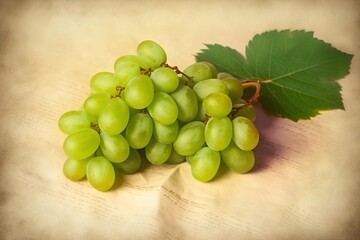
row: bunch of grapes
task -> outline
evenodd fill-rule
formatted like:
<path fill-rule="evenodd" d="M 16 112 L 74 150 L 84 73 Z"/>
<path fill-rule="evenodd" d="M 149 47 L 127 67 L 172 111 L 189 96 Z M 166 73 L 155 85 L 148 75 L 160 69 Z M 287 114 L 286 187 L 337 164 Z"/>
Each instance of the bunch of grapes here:
<path fill-rule="evenodd" d="M 259 142 L 259 133 L 253 123 L 255 116 L 254 107 L 242 98 L 244 88 L 240 81 L 227 73 L 218 73 L 214 66 L 207 62 L 198 62 L 189 66 L 183 71 L 166 64 L 167 56 L 162 47 L 155 42 L 148 40 L 138 44 L 136 55 L 126 55 L 117 59 L 114 65 L 114 72 L 101 72 L 94 75 L 90 81 L 91 93 L 80 109 L 64 113 L 59 120 L 59 127 L 62 132 L 68 135 L 63 144 L 63 148 L 67 158 L 63 166 L 63 172 L 66 177 L 75 181 L 86 178 L 93 187 L 100 191 L 108 191 L 115 182 L 115 171 L 130 174 L 137 172 L 144 160 L 156 165 L 165 164 L 177 164 L 187 161 L 191 166 L 193 178 L 205 183 L 215 177 L 222 162 L 237 173 L 244 173 L 250 171 L 254 165 L 254 157 L 253 150 Z"/>

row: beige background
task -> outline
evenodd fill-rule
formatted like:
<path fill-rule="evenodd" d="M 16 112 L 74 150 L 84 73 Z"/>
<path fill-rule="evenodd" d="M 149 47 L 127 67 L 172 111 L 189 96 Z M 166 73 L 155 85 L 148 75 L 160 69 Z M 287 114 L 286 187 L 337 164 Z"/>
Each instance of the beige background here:
<path fill-rule="evenodd" d="M 359 104 L 360 4 L 356 1 L 182 1 L 0 1 L 0 215 L 0 239 L 9 239 L 355 239 L 360 236 L 359 177 L 360 168 L 359 131 L 360 111 Z M 257 166 L 251 174 L 239 175 L 224 170 L 212 184 L 202 184 L 192 179 L 189 165 L 149 167 L 142 173 L 121 178 L 112 192 L 102 193 L 93 190 L 86 181 L 74 183 L 64 178 L 61 171 L 65 155 L 62 151 L 62 143 L 66 136 L 58 130 L 57 121 L 62 112 L 79 108 L 89 93 L 89 79 L 98 71 L 111 71 L 116 58 L 122 55 L 135 53 L 136 45 L 144 39 L 152 39 L 161 44 L 168 53 L 168 63 L 184 68 L 194 62 L 194 55 L 207 43 L 217 43 L 233 47 L 243 53 L 247 42 L 256 34 L 267 30 L 288 28 L 315 31 L 315 36 L 346 52 L 354 54 L 350 75 L 341 80 L 346 111 L 339 110 L 326 112 L 310 121 L 293 122 L 269 116 L 257 104 L 258 118 L 256 123 L 261 133 L 261 141 L 256 150 Z"/>

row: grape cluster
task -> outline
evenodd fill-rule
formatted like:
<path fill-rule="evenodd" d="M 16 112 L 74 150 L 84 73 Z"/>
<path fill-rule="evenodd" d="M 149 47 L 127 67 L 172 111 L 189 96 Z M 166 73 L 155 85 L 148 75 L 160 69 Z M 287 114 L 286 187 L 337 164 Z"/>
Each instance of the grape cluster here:
<path fill-rule="evenodd" d="M 193 177 L 202 182 L 207 182 L 215 177 L 222 161 L 231 169 L 239 173 L 249 172 L 254 165 L 254 155 L 252 151 L 259 142 L 259 133 L 253 123 L 255 116 L 254 107 L 242 99 L 243 86 L 239 80 L 226 73 L 218 73 L 214 66 L 207 62 L 198 62 L 189 66 L 182 72 L 176 67 L 166 65 L 167 57 L 162 47 L 154 41 L 146 40 L 137 45 L 137 55 L 126 55 L 117 59 L 114 65 L 114 72 L 101 72 L 94 75 L 90 81 L 91 93 L 80 109 L 64 113 L 59 120 L 59 127 L 62 132 L 68 135 L 63 144 L 63 148 L 67 158 L 63 166 L 63 172 L 66 177 L 74 181 L 86 178 L 93 187 L 100 191 L 107 191 L 114 185 L 116 169 L 125 174 L 138 172 L 143 160 L 155 165 L 166 163 L 177 164 L 186 161 L 190 164 Z"/>

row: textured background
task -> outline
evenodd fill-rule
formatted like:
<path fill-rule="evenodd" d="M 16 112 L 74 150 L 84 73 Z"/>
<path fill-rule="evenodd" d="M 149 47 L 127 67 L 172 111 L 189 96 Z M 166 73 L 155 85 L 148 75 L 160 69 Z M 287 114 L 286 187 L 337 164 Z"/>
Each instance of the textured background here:
<path fill-rule="evenodd" d="M 360 4 L 357 0 L 331 1 L 189 1 L 160 0 L 144 1 L 0 1 L 0 207 L 0 239 L 7 239 L 195 239 L 217 239 L 221 237 L 228 239 L 356 239 L 360 233 L 359 181 L 360 163 L 359 141 L 360 113 L 360 63 Z M 62 112 L 79 108 L 89 92 L 89 79 L 98 71 L 111 71 L 115 59 L 122 55 L 135 53 L 136 45 L 144 39 L 152 39 L 161 44 L 168 54 L 168 62 L 183 68 L 193 63 L 195 54 L 208 42 L 230 46 L 243 52 L 247 43 L 255 34 L 271 29 L 302 29 L 315 32 L 315 36 L 346 52 L 354 54 L 350 75 L 341 81 L 346 111 L 327 111 L 313 120 L 296 123 L 268 116 L 259 107 L 257 124 L 262 135 L 262 141 L 257 150 L 258 163 L 254 173 L 242 176 L 227 173 L 212 184 L 202 185 L 191 180 L 189 167 L 185 164 L 175 167 L 166 166 L 147 169 L 146 173 L 124 178 L 118 189 L 107 193 L 97 193 L 86 182 L 72 183 L 63 177 L 61 170 L 65 156 L 61 149 L 65 136 L 58 130 L 57 121 Z"/>

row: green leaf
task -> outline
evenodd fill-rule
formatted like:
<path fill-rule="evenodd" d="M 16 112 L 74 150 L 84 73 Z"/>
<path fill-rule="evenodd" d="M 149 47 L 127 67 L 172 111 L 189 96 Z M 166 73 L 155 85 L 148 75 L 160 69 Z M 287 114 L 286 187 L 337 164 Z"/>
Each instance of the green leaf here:
<path fill-rule="evenodd" d="M 208 61 L 212 63 L 216 66 L 222 66 L 221 71 L 227 70 L 228 73 L 238 76 L 246 76 L 250 80 L 260 80 L 261 84 L 261 95 L 260 100 L 264 108 L 273 114 L 285 117 L 295 121 L 302 119 L 308 119 L 319 114 L 319 110 L 344 109 L 341 96 L 341 87 L 337 81 L 348 74 L 352 56 L 340 51 L 321 40 L 314 38 L 312 32 L 284 30 L 286 31 L 272 31 L 257 35 L 250 41 L 246 49 L 246 61 L 234 58 L 235 54 L 231 53 L 231 57 L 225 61 L 228 50 L 221 51 L 220 45 L 215 45 L 217 50 L 216 54 L 209 48 L 196 56 L 198 60 Z M 241 71 L 234 71 L 232 70 L 236 65 L 235 60 L 240 66 Z M 208 56 L 212 56 L 211 60 Z"/>

